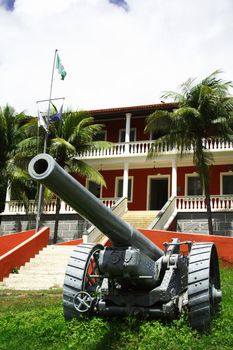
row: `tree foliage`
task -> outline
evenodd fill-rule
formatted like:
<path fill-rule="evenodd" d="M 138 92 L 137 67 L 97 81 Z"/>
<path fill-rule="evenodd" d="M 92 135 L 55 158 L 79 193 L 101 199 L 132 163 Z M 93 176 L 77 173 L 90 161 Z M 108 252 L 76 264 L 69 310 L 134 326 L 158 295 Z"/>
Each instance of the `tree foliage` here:
<path fill-rule="evenodd" d="M 12 153 L 16 147 L 17 143 L 20 141 L 21 137 L 19 130 L 20 123 L 25 117 L 24 113 L 17 114 L 12 106 L 7 105 L 4 107 L 0 108 L 0 151 L 1 149 L 0 156 L 0 174 L 1 178 L 0 187 L 0 198 L 1 206 L 0 211 L 4 210 L 5 198 L 7 183 L 10 175 L 7 169 L 7 164 L 11 159 Z"/>
<path fill-rule="evenodd" d="M 229 98 L 229 89 L 233 84 L 229 81 L 224 81 L 219 77 L 220 71 L 216 71 L 198 83 L 195 79 L 189 79 L 180 86 L 179 92 L 168 91 L 161 97 L 164 99 L 171 99 L 177 103 L 177 109 L 172 112 L 166 111 L 157 111 L 151 114 L 147 119 L 145 130 L 147 132 L 152 132 L 155 138 L 149 153 L 150 158 L 156 157 L 160 149 L 159 147 L 162 141 L 177 149 L 178 154 L 182 157 L 188 152 L 193 151 L 193 163 L 196 165 L 205 194 L 209 221 L 209 229 L 212 234 L 212 226 L 209 189 L 209 166 L 213 161 L 212 154 L 207 150 L 205 141 L 209 138 L 214 138 L 223 141 L 233 140 L 233 98 Z"/>
<path fill-rule="evenodd" d="M 60 166 L 70 173 L 78 174 L 98 184 L 105 186 L 105 181 L 101 173 L 95 168 L 86 163 L 82 158 L 85 153 L 91 150 L 96 149 L 109 147 L 110 143 L 103 141 L 94 141 L 95 135 L 102 129 L 103 125 L 95 123 L 93 118 L 83 111 L 77 112 L 66 111 L 60 120 L 49 123 L 47 132 L 43 127 L 38 128 L 38 123 L 37 118 L 28 118 L 19 128 L 20 132 L 23 136 L 21 140 L 18 144 L 13 154 L 12 161 L 7 165 L 15 182 L 18 176 L 26 176 L 25 181 L 31 181 L 28 176 L 27 171 L 28 164 L 32 157 L 39 153 L 43 153 L 45 145 L 44 141 L 46 138 L 46 152 L 53 156 Z M 54 243 L 56 243 L 60 208 L 60 198 L 56 197 L 56 209 L 54 235 Z M 47 197 L 51 198 L 51 194 L 47 189 Z"/>
<path fill-rule="evenodd" d="M 84 111 L 76 112 L 67 111 L 69 112 L 64 113 L 62 119 L 56 122 L 52 122 L 49 126 L 47 146 L 47 153 L 51 154 L 56 160 L 60 166 L 64 168 L 71 173 L 78 173 L 82 176 L 86 177 L 93 181 L 105 186 L 105 182 L 101 174 L 95 169 L 82 160 L 82 156 L 84 153 L 94 149 L 110 147 L 110 143 L 103 141 L 94 141 L 95 135 L 102 129 L 103 125 L 94 123 L 94 119 L 85 112 Z M 37 118 L 30 118 L 25 124 L 20 127 L 20 131 L 24 135 L 24 139 L 18 144 L 14 157 L 14 164 L 17 165 L 26 170 L 28 163 L 32 157 L 39 153 L 43 152 L 45 132 L 43 128 L 38 129 Z"/>

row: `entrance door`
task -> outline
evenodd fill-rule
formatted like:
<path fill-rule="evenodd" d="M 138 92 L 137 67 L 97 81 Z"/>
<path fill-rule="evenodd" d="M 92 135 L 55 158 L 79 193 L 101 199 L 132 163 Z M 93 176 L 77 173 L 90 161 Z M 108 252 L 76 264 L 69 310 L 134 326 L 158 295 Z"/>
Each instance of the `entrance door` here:
<path fill-rule="evenodd" d="M 168 178 L 151 178 L 149 184 L 149 210 L 160 210 L 168 200 Z"/>

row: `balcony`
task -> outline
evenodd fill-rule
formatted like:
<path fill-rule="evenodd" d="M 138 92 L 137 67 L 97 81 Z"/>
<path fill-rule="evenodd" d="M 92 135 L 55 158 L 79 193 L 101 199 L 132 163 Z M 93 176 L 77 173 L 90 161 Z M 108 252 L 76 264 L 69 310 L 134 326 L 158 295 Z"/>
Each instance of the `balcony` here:
<path fill-rule="evenodd" d="M 147 156 L 153 142 L 154 141 L 146 140 L 144 141 L 138 141 L 127 143 L 114 143 L 110 148 L 106 149 L 94 149 L 84 153 L 83 152 L 82 159 L 98 159 L 102 158 L 107 159 L 128 157 L 128 156 L 132 157 Z M 233 141 L 221 141 L 217 139 L 206 139 L 202 141 L 205 149 L 212 152 L 233 151 Z M 157 152 L 164 154 L 173 154 L 178 152 L 177 148 L 172 146 L 165 142 L 161 141 L 157 146 Z"/>
<path fill-rule="evenodd" d="M 177 197 L 176 198 L 176 208 L 178 211 L 197 212 L 206 211 L 207 207 L 206 206 L 205 196 L 179 196 Z M 218 196 L 210 196 L 210 202 L 211 210 L 214 211 L 233 211 L 233 196 L 220 195 Z"/>
<path fill-rule="evenodd" d="M 19 215 L 32 214 L 36 214 L 37 210 L 37 202 L 33 200 L 30 200 L 26 207 L 24 201 L 12 200 L 11 201 L 7 201 L 5 204 L 5 211 L 1 214 L 8 215 Z M 56 202 L 57 201 L 53 200 L 49 202 L 44 204 L 42 212 L 45 214 L 55 214 L 56 210 Z M 65 202 L 61 201 L 61 205 L 60 214 L 73 214 L 77 212 L 71 207 L 67 204 Z M 108 208 L 112 208 L 116 203 L 119 199 L 120 198 L 102 198 L 101 200 Z"/>
<path fill-rule="evenodd" d="M 178 211 L 195 212 L 202 212 L 206 211 L 206 204 L 204 196 L 175 196 L 174 208 Z M 35 214 L 37 211 L 37 203 L 33 200 L 29 201 L 27 208 L 25 207 L 25 203 L 21 201 L 14 200 L 6 202 L 5 208 L 4 215 L 16 215 Z M 212 211 L 233 211 L 233 196 L 220 195 L 218 196 L 211 196 L 211 207 Z M 48 203 L 44 204 L 43 209 L 43 214 L 55 214 L 56 210 L 56 201 L 54 200 Z M 77 212 L 68 205 L 62 201 L 61 205 L 60 214 L 72 214 Z M 120 198 L 102 198 L 101 201 L 109 208 L 113 208 Z"/>

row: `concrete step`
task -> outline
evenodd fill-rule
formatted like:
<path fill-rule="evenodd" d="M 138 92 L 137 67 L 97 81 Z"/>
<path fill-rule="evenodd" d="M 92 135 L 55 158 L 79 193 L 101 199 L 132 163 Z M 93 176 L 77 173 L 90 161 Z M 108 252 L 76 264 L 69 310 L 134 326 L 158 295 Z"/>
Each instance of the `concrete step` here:
<path fill-rule="evenodd" d="M 69 252 L 73 251 L 74 247 L 75 246 L 68 246 L 68 248 L 64 246 L 66 248 L 62 248 L 62 246 L 59 246 L 56 248 L 51 249 L 49 246 L 48 250 L 46 249 L 44 249 L 38 254 L 36 256 L 40 255 L 41 256 L 49 256 L 55 252 L 56 252 L 56 256 L 66 256 Z"/>
<path fill-rule="evenodd" d="M 73 246 L 68 246 L 50 245 L 44 249 L 32 259 L 22 267 L 20 269 L 18 274 L 12 274 L 7 278 L 4 279 L 2 283 L 0 283 L 0 289 L 30 290 L 41 290 L 59 288 L 63 287 L 65 272 L 69 257 L 75 247 Z M 123 219 L 135 227 L 142 228 L 146 228 L 154 219 L 157 213 L 156 211 L 128 211 L 123 217 Z"/>
<path fill-rule="evenodd" d="M 50 270 L 52 269 L 48 269 L 38 268 L 40 269 L 33 268 L 29 270 L 29 269 L 24 271 L 20 271 L 20 273 L 12 273 L 7 277 L 13 279 L 15 279 L 14 280 L 23 278 L 29 276 L 34 277 L 41 276 L 56 275 L 64 275 L 65 269 L 66 271 L 66 265 L 62 268 L 56 269 Z"/>
<path fill-rule="evenodd" d="M 13 290 L 42 290 L 57 289 L 61 289 L 63 285 L 64 279 L 58 279 L 46 281 L 43 282 L 43 285 L 40 280 L 33 281 L 31 280 L 25 280 L 23 284 L 16 283 L 12 283 L 12 282 L 6 285 L 2 286 L 0 286 L 0 290 L 8 289 Z"/>
<path fill-rule="evenodd" d="M 122 218 L 127 222 L 133 226 L 137 228 L 147 228 L 154 219 L 158 213 L 158 211 L 127 211 L 123 216 Z"/>
<path fill-rule="evenodd" d="M 19 274 L 11 274 L 0 283 L 0 289 L 30 290 L 38 290 L 53 289 L 62 288 L 64 280 L 65 272 L 67 266 L 68 260 L 75 246 L 59 246 L 53 245 L 45 248 L 38 254 L 27 263 L 19 269 Z"/>
<path fill-rule="evenodd" d="M 32 261 L 26 263 L 25 266 L 26 267 L 30 265 L 33 266 L 31 265 L 37 266 L 38 264 L 42 264 L 47 265 L 45 264 L 51 263 L 55 265 L 57 262 L 61 263 L 61 264 L 66 262 L 68 257 L 72 254 L 71 253 L 69 254 L 63 258 L 62 259 L 55 256 L 51 257 L 50 259 L 46 257 L 39 256 L 33 260 L 30 260 Z"/>

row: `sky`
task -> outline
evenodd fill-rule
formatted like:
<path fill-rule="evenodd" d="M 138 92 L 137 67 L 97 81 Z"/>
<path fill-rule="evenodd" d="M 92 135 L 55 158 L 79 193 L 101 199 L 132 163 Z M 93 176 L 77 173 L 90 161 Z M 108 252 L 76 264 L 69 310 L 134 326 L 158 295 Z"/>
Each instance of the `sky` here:
<path fill-rule="evenodd" d="M 36 101 L 49 98 L 54 55 L 56 48 L 67 73 L 65 79 L 61 80 L 55 69 L 51 98 L 65 97 L 65 108 L 76 110 L 86 110 L 160 103 L 163 91 L 172 90 L 177 91 L 179 86 L 189 78 L 202 79 L 217 69 L 223 70 L 221 76 L 224 80 L 233 80 L 233 47 L 232 43 L 233 33 L 233 0 L 228 0 L 32 0 L 0 0 L 0 106 L 5 106 L 8 102 L 18 113 L 22 111 L 36 116 L 38 105 Z"/>

